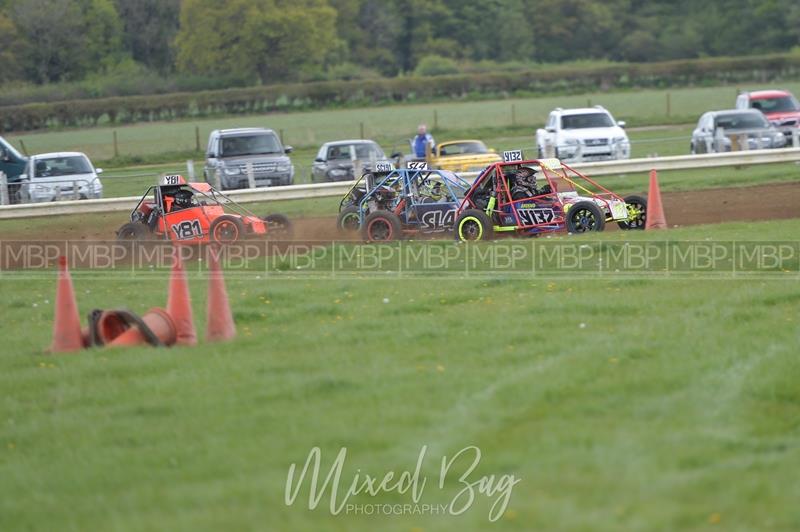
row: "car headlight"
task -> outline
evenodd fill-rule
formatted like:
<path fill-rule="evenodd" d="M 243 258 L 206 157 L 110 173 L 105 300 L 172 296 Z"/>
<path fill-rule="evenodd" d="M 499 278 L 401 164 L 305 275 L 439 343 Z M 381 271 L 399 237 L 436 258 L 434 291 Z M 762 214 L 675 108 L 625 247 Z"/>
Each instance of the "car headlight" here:
<path fill-rule="evenodd" d="M 612 143 L 617 144 L 624 143 L 628 142 L 628 141 L 627 137 L 619 136 L 621 137 L 615 137 L 612 139 Z"/>
<path fill-rule="evenodd" d="M 781 146 L 785 144 L 786 142 L 786 138 L 784 134 L 780 132 L 776 132 L 773 137 L 773 141 L 776 145 Z"/>
<path fill-rule="evenodd" d="M 334 169 L 329 172 L 333 176 L 342 176 L 347 175 L 348 171 L 344 169 Z"/>
<path fill-rule="evenodd" d="M 577 139 L 571 138 L 566 138 L 568 139 L 564 139 L 564 144 L 570 146 L 576 146 L 580 143 L 579 142 Z"/>
<path fill-rule="evenodd" d="M 292 165 L 289 163 L 279 163 L 276 168 L 278 172 L 289 172 L 291 169 Z"/>
<path fill-rule="evenodd" d="M 239 175 L 242 173 L 240 168 L 237 166 L 234 166 L 230 167 L 225 167 L 223 170 L 226 175 L 230 176 L 234 176 Z"/>

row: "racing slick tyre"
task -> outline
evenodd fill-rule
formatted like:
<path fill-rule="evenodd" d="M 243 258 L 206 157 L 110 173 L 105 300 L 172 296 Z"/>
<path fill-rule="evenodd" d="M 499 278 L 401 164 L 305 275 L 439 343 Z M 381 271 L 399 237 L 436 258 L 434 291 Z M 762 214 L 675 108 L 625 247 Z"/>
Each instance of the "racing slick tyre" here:
<path fill-rule="evenodd" d="M 360 214 L 358 206 L 348 206 L 339 213 L 337 220 L 337 228 L 341 233 L 350 234 L 357 232 L 360 227 Z"/>
<path fill-rule="evenodd" d="M 130 222 L 125 224 L 117 231 L 116 235 L 118 241 L 126 241 L 124 242 L 144 240 L 150 236 L 150 232 L 147 226 L 140 222 Z"/>
<path fill-rule="evenodd" d="M 647 211 L 647 200 L 640 196 L 632 195 L 624 198 L 629 214 L 629 219 L 626 221 L 622 221 L 618 222 L 618 226 L 624 230 L 645 230 Z"/>
<path fill-rule="evenodd" d="M 377 242 L 399 240 L 402 236 L 402 225 L 398 216 L 391 212 L 387 211 L 377 211 L 368 215 L 361 230 L 364 241 Z"/>
<path fill-rule="evenodd" d="M 467 241 L 490 240 L 494 239 L 494 228 L 491 220 L 485 212 L 477 209 L 468 209 L 457 217 L 454 225 L 454 229 L 457 239 L 461 241 Z"/>
<path fill-rule="evenodd" d="M 599 207 L 593 203 L 586 201 L 581 201 L 571 206 L 566 215 L 568 232 L 575 234 L 595 231 L 598 232 L 603 231 L 605 224 L 605 217 Z"/>
<path fill-rule="evenodd" d="M 267 223 L 267 234 L 269 238 L 280 240 L 287 240 L 292 237 L 293 231 L 291 221 L 284 214 L 272 214 L 264 217 L 263 221 Z"/>
<path fill-rule="evenodd" d="M 214 220 L 211 224 L 209 230 L 209 237 L 211 242 L 224 245 L 234 243 L 243 238 L 245 234 L 244 226 L 241 220 L 236 217 L 228 215 L 222 215 Z"/>

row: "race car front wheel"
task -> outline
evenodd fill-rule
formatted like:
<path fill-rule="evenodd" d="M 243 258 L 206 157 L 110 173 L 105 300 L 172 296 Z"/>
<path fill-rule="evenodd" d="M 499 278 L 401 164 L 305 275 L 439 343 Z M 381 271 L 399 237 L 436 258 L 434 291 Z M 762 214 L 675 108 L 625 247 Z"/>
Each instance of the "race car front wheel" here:
<path fill-rule="evenodd" d="M 360 225 L 360 212 L 358 206 L 350 206 L 343 209 L 340 213 L 337 219 L 337 229 L 342 232 L 347 234 L 358 232 Z"/>
<path fill-rule="evenodd" d="M 492 222 L 486 213 L 477 209 L 468 209 L 458 216 L 455 223 L 455 230 L 457 237 L 460 241 L 467 241 L 490 240 L 494 239 L 494 230 Z"/>
<path fill-rule="evenodd" d="M 398 216 L 391 212 L 387 211 L 378 211 L 371 214 L 366 218 L 362 232 L 363 239 L 369 242 L 377 242 L 397 240 L 401 238 L 402 234 L 402 225 Z"/>
<path fill-rule="evenodd" d="M 267 223 L 268 235 L 271 238 L 288 240 L 292 235 L 292 225 L 289 219 L 285 215 L 279 214 L 272 214 L 263 218 L 263 221 Z"/>
<path fill-rule="evenodd" d="M 618 221 L 618 226 L 624 230 L 645 230 L 647 211 L 647 200 L 639 196 L 633 195 L 624 198 L 629 215 L 628 221 Z"/>
<path fill-rule="evenodd" d="M 209 230 L 211 243 L 220 244 L 230 244 L 239 241 L 244 235 L 244 226 L 240 219 L 229 215 L 223 215 L 214 220 L 210 226 Z"/>
<path fill-rule="evenodd" d="M 595 231 L 598 232 L 603 231 L 605 224 L 605 218 L 598 206 L 593 203 L 587 201 L 583 201 L 575 204 L 570 207 L 567 213 L 567 228 L 570 233 L 582 233 Z"/>

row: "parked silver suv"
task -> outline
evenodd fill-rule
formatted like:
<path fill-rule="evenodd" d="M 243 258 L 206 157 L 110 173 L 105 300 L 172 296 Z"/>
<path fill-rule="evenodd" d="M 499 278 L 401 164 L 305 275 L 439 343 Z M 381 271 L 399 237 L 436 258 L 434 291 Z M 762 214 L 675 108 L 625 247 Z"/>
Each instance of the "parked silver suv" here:
<path fill-rule="evenodd" d="M 294 167 L 288 155 L 292 150 L 291 146 L 283 146 L 278 136 L 273 130 L 261 128 L 242 128 L 238 129 L 216 130 L 211 133 L 209 139 L 204 170 L 205 181 L 216 185 L 218 175 L 220 188 L 224 190 L 243 188 L 247 188 L 249 184 L 248 167 L 252 164 L 256 187 L 292 185 L 294 177 Z"/>

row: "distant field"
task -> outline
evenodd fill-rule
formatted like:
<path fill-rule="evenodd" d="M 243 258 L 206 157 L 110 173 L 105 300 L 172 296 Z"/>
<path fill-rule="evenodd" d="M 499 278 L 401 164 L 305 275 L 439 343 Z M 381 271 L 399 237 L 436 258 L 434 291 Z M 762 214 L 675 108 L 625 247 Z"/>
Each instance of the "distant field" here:
<path fill-rule="evenodd" d="M 775 268 L 784 280 L 705 278 L 555 279 L 544 275 L 403 279 L 396 270 L 372 279 L 303 276 L 303 272 L 263 275 L 257 263 L 234 275 L 229 271 L 227 285 L 240 336 L 235 342 L 169 350 L 95 350 L 72 356 L 40 356 L 50 339 L 54 279 L 51 271 L 34 277 L 6 272 L 0 279 L 5 307 L 0 329 L 4 344 L 0 365 L 0 494 L 0 530 L 210 531 L 215 530 L 369 531 L 562 530 L 620 531 L 793 530 L 800 528 L 796 472 L 800 466 L 800 364 L 797 355 L 799 289 L 796 258 Z M 331 516 L 328 493 L 315 511 L 308 511 L 308 483 L 293 507 L 284 505 L 284 492 L 289 464 L 303 462 L 314 445 L 322 449 L 323 479 L 340 447 L 348 448 L 339 498 L 357 473 L 376 476 L 413 469 L 422 445 L 428 449 L 420 474 L 428 480 L 420 504 L 448 504 L 462 487 L 457 478 L 468 466 L 461 460 L 439 490 L 439 462 L 471 444 L 480 448 L 483 460 L 467 480 L 510 473 L 520 479 L 499 522 L 487 522 L 492 498 L 476 494 L 476 502 L 464 515 Z M 125 306 L 139 312 L 165 303 L 165 272 L 74 272 L 80 311 Z M 619 233 L 536 241 L 536 245 L 627 241 L 786 240 L 800 233 L 800 220 L 767 223 L 706 226 L 652 233 Z M 205 280 L 199 273 L 190 274 L 196 321 L 201 328 L 205 318 Z M 407 503 L 411 495 L 385 494 L 352 498 L 356 504 Z M 447 252 L 455 243 L 404 243 L 418 250 Z M 481 247 L 487 251 L 509 245 L 502 241 Z"/>
<path fill-rule="evenodd" d="M 267 126 L 283 132 L 285 142 L 296 147 L 317 147 L 325 141 L 360 137 L 362 123 L 364 136 L 378 140 L 387 151 L 407 147 L 407 139 L 414 135 L 418 123 L 427 123 L 441 139 L 450 138 L 450 130 L 459 136 L 462 131 L 494 129 L 496 134 L 514 126 L 514 136 L 532 139 L 535 129 L 542 126 L 547 115 L 553 108 L 602 104 L 614 113 L 617 119 L 629 121 L 630 126 L 694 122 L 705 110 L 732 107 L 737 87 L 728 86 L 670 90 L 671 110 L 668 117 L 666 106 L 667 91 L 652 90 L 604 93 L 575 96 L 562 96 L 471 102 L 438 103 L 421 105 L 401 105 L 373 108 L 319 111 L 253 116 L 240 116 L 194 121 L 142 124 L 121 127 L 47 132 L 17 135 L 12 133 L 5 136 L 18 146 L 23 142 L 30 153 L 70 150 L 84 151 L 97 161 L 113 158 L 112 132 L 117 130 L 120 155 L 151 156 L 168 152 L 186 152 L 196 149 L 195 127 L 199 127 L 202 150 L 212 129 L 245 126 Z M 634 147 L 634 156 L 662 151 L 650 146 Z M 800 82 L 780 84 L 800 94 Z M 688 149 L 688 138 L 680 145 L 684 154 Z M 515 117 L 512 125 L 512 105 Z"/>

